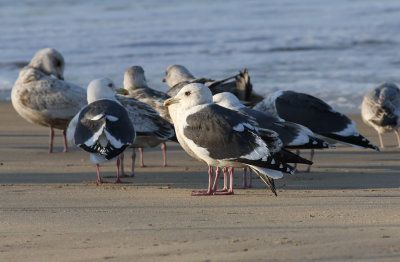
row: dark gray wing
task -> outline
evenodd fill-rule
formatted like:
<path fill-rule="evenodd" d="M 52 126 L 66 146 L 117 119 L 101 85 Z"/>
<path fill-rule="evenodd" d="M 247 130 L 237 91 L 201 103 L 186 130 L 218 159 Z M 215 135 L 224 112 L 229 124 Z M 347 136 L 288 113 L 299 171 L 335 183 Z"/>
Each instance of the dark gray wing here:
<path fill-rule="evenodd" d="M 292 171 L 292 168 L 278 159 L 271 158 L 269 152 L 272 150 L 267 149 L 266 144 L 259 135 L 257 130 L 250 122 L 247 117 L 235 111 L 230 110 L 215 104 L 211 104 L 199 111 L 190 115 L 186 119 L 187 126 L 184 129 L 184 136 L 192 141 L 200 147 L 204 148 L 209 152 L 209 156 L 214 159 L 235 161 L 257 166 L 268 168 L 285 172 Z M 277 140 L 277 135 L 274 131 L 269 131 L 269 139 L 273 140 Z M 248 155 L 257 155 L 259 159 L 252 157 Z"/>
<path fill-rule="evenodd" d="M 307 127 L 316 133 L 339 141 L 357 146 L 379 150 L 376 146 L 372 145 L 366 138 L 358 134 L 358 133 L 346 135 L 337 134 L 342 132 L 352 125 L 352 121 L 347 116 L 336 111 L 323 101 L 313 96 L 307 94 L 294 92 L 295 91 L 285 91 L 275 99 L 275 105 L 278 115 L 285 120 L 301 124 Z"/>
<path fill-rule="evenodd" d="M 275 101 L 275 105 L 279 116 L 285 120 L 301 124 L 309 128 L 314 132 L 321 134 L 327 134 L 335 132 L 339 132 L 346 128 L 352 121 L 344 115 L 334 110 L 327 104 L 323 101 L 313 96 L 307 94 L 294 92 L 295 91 L 284 91 L 281 96 L 277 97 Z"/>
<path fill-rule="evenodd" d="M 81 110 L 76 127 L 74 137 L 76 145 L 80 146 L 86 151 L 103 155 L 107 159 L 111 159 L 117 156 L 124 151 L 125 148 L 133 143 L 135 139 L 135 131 L 132 122 L 131 122 L 125 109 L 119 103 L 109 100 L 98 100 L 88 105 Z M 107 145 L 102 145 L 98 139 L 102 129 L 107 132 L 110 136 L 107 136 Z"/>
<path fill-rule="evenodd" d="M 285 148 L 308 149 L 317 149 L 328 148 L 329 144 L 322 140 L 310 135 L 311 131 L 306 133 L 304 130 L 305 128 L 296 123 L 279 121 L 279 119 L 272 115 L 268 113 L 255 110 L 248 108 L 243 108 L 238 111 L 253 117 L 257 121 L 258 125 L 262 128 L 270 129 L 278 133 L 279 137 L 282 141 Z"/>

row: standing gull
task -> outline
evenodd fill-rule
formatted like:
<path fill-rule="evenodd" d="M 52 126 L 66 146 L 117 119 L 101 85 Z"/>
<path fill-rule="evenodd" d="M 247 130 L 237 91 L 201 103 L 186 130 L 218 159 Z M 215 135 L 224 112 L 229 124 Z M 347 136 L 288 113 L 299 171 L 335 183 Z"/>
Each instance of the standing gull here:
<path fill-rule="evenodd" d="M 337 111 L 320 99 L 307 94 L 290 91 L 277 91 L 256 105 L 253 109 L 270 113 L 287 121 L 295 122 L 307 127 L 320 138 L 331 143 L 339 142 L 360 148 L 370 148 L 379 151 L 379 148 L 375 146 L 363 136 L 358 133 L 355 126 L 355 122 L 350 119 L 346 116 Z"/>
<path fill-rule="evenodd" d="M 252 101 L 257 102 L 262 100 L 262 97 L 252 92 L 252 84 L 251 84 L 247 69 L 235 75 L 222 80 L 215 80 L 207 78 L 196 78 L 191 74 L 187 68 L 181 65 L 169 65 L 166 70 L 166 75 L 163 79 L 163 82 L 166 82 L 171 88 L 166 92 L 171 96 L 175 96 L 179 91 L 182 87 L 188 83 L 201 83 L 209 87 L 213 94 L 224 92 L 230 92 L 236 95 L 240 100 L 245 101 Z"/>
<path fill-rule="evenodd" d="M 287 149 L 322 149 L 332 147 L 326 142 L 316 137 L 316 135 L 307 127 L 291 122 L 285 121 L 266 112 L 263 112 L 248 108 L 242 104 L 240 102 L 237 97 L 232 94 L 227 92 L 223 92 L 213 96 L 213 102 L 219 105 L 248 116 L 253 117 L 261 128 L 270 129 L 278 133 L 283 143 L 283 147 Z M 309 171 L 311 165 L 309 165 L 307 170 Z"/>
<path fill-rule="evenodd" d="M 65 133 L 68 123 L 74 116 L 86 103 L 86 91 L 82 88 L 64 80 L 63 74 L 65 64 L 63 56 L 57 50 L 50 48 L 46 48 L 38 51 L 34 56 L 29 64 L 20 71 L 19 76 L 12 90 L 11 99 L 13 105 L 18 114 L 30 123 L 42 125 L 50 128 L 49 139 L 49 153 L 53 151 L 54 128 L 62 130 L 64 141 L 64 152 L 68 151 Z"/>
<path fill-rule="evenodd" d="M 125 71 L 124 76 L 124 88 L 129 92 L 129 96 L 140 101 L 149 105 L 156 110 L 161 117 L 166 120 L 172 123 L 168 110 L 163 104 L 164 100 L 168 99 L 170 96 L 163 92 L 152 89 L 148 87 L 143 68 L 139 66 L 131 66 Z M 158 145 L 161 143 L 163 154 L 163 167 L 167 166 L 166 153 L 166 145 L 165 141 L 171 137 L 167 137 L 167 139 L 162 140 L 158 143 L 147 144 L 140 146 L 141 143 L 138 142 L 140 155 L 140 166 L 144 168 L 143 153 L 143 147 L 153 147 Z M 167 126 L 173 131 L 173 127 L 161 119 L 158 121 L 160 125 Z"/>
<path fill-rule="evenodd" d="M 115 183 L 120 183 L 119 160 L 119 156 L 128 146 L 133 144 L 136 136 L 134 127 L 129 117 L 127 112 L 124 108 L 115 98 L 115 90 L 107 78 L 92 80 L 87 89 L 87 93 L 88 105 L 81 109 L 75 117 L 71 121 L 68 127 L 67 134 L 69 142 L 78 146 L 90 153 L 90 160 L 96 164 L 97 174 L 98 178 L 96 182 L 101 184 L 103 181 L 100 175 L 99 164 L 107 161 L 116 160 L 117 170 L 117 178 Z"/>
<path fill-rule="evenodd" d="M 381 148 L 385 148 L 384 147 L 381 134 L 389 132 L 395 132 L 397 138 L 398 146 L 400 148 L 400 139 L 398 129 L 400 125 L 400 91 L 398 87 L 394 83 L 390 83 L 384 82 L 378 86 L 367 93 L 364 97 L 361 108 L 361 113 L 363 121 L 368 125 L 372 127 L 377 131 L 379 138 Z"/>
<path fill-rule="evenodd" d="M 206 162 L 209 167 L 209 185 L 206 191 L 195 192 L 191 195 L 209 195 L 214 193 L 212 186 L 213 167 L 248 167 L 255 171 L 265 183 L 269 185 L 273 193 L 276 194 L 273 178 L 282 178 L 282 172 L 293 173 L 293 168 L 285 163 L 284 154 L 281 154 L 281 149 L 282 143 L 274 131 L 262 129 L 258 129 L 249 118 L 236 112 L 212 103 L 212 93 L 206 86 L 196 83 L 191 83 L 182 88 L 175 97 L 165 100 L 165 105 L 175 107 L 180 113 L 171 115 L 178 140 L 182 146 L 190 155 L 194 155 L 196 159 Z M 265 141 L 268 136 L 268 146 Z"/>

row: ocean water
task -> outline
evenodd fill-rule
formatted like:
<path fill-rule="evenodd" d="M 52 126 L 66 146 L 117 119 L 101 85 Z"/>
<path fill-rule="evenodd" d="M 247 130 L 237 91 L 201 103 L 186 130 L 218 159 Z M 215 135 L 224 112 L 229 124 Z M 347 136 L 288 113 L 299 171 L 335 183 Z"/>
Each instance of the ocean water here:
<path fill-rule="evenodd" d="M 93 79 L 106 76 L 114 80 L 116 84 L 122 87 L 123 72 L 131 65 L 142 65 L 150 86 L 163 91 L 169 88 L 161 81 L 169 64 L 183 64 L 197 77 L 225 78 L 247 67 L 256 92 L 265 95 L 277 90 L 289 89 L 312 94 L 322 98 L 334 107 L 345 112 L 359 112 L 363 94 L 383 81 L 392 81 L 400 85 L 400 1 L 394 0 L 325 1 L 307 0 L 256 0 L 252 1 L 170 0 L 131 1 L 125 0 L 103 1 L 55 0 L 0 0 L 0 93 L 3 100 L 9 100 L 10 91 L 21 67 L 28 63 L 38 48 L 53 47 L 60 51 L 66 60 L 65 79 L 85 87 Z"/>

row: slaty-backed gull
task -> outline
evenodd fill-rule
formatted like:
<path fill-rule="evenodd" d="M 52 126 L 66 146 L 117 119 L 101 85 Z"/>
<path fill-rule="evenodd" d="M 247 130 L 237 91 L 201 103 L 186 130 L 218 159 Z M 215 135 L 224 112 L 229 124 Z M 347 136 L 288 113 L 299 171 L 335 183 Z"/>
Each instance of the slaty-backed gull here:
<path fill-rule="evenodd" d="M 364 137 L 357 132 L 355 122 L 343 114 L 337 111 L 320 99 L 307 94 L 290 91 L 277 91 L 256 105 L 253 109 L 270 113 L 287 121 L 295 122 L 307 127 L 322 139 L 331 143 L 339 142 L 360 148 L 370 148 L 379 151 L 379 148 L 374 145 Z"/>
<path fill-rule="evenodd" d="M 281 150 L 282 144 L 276 132 L 264 129 L 258 129 L 249 118 L 236 112 L 220 106 L 212 102 L 212 92 L 205 86 L 198 83 L 191 83 L 182 88 L 175 97 L 168 99 L 163 103 L 167 106 L 176 107 L 176 111 L 181 113 L 171 115 L 178 140 L 182 146 L 188 153 L 196 158 L 206 162 L 209 167 L 209 185 L 206 191 L 195 192 L 191 195 L 208 195 L 213 194 L 212 181 L 213 171 L 213 167 L 248 167 L 255 171 L 265 183 L 269 185 L 272 191 L 276 194 L 273 178 L 282 178 L 282 172 L 292 173 L 294 171 L 292 167 L 286 163 L 285 155 Z M 233 188 L 229 189 L 233 192 Z"/>
<path fill-rule="evenodd" d="M 53 151 L 54 128 L 62 130 L 64 141 L 64 152 L 68 152 L 68 149 L 65 135 L 65 131 L 69 122 L 82 107 L 87 104 L 86 99 L 86 91 L 82 88 L 64 80 L 63 76 L 65 63 L 63 57 L 57 50 L 50 48 L 46 48 L 38 51 L 34 56 L 28 65 L 21 70 L 11 93 L 11 100 L 14 107 L 18 114 L 30 123 L 42 125 L 50 128 L 49 139 L 49 153 Z"/>
<path fill-rule="evenodd" d="M 100 175 L 99 164 L 107 161 L 116 160 L 117 170 L 117 178 L 115 183 L 120 182 L 119 161 L 119 156 L 126 148 L 134 143 L 135 139 L 135 130 L 126 110 L 115 97 L 115 89 L 107 78 L 92 80 L 87 89 L 88 105 L 81 109 L 77 115 L 72 119 L 68 127 L 67 134 L 69 142 L 78 146 L 90 153 L 90 160 L 96 164 L 98 178 L 96 182 L 101 184 L 103 181 Z"/>
<path fill-rule="evenodd" d="M 213 102 L 219 105 L 238 112 L 242 114 L 247 115 L 255 119 L 261 128 L 270 129 L 278 133 L 283 143 L 283 147 L 287 149 L 321 149 L 333 147 L 326 142 L 316 137 L 316 136 L 311 130 L 304 126 L 291 122 L 285 121 L 266 112 L 263 112 L 248 108 L 242 104 L 236 96 L 228 92 L 223 92 L 213 96 Z M 244 187 L 246 187 L 247 181 L 246 177 L 244 177 Z M 310 170 L 311 165 L 309 165 L 307 170 Z"/>
<path fill-rule="evenodd" d="M 361 108 L 361 113 L 363 121 L 367 124 L 371 126 L 377 131 L 379 138 L 381 148 L 385 148 L 384 147 L 381 134 L 389 132 L 395 132 L 397 138 L 398 146 L 400 148 L 400 139 L 398 129 L 400 125 L 400 91 L 396 84 L 384 82 L 375 88 L 370 91 L 364 96 Z"/>

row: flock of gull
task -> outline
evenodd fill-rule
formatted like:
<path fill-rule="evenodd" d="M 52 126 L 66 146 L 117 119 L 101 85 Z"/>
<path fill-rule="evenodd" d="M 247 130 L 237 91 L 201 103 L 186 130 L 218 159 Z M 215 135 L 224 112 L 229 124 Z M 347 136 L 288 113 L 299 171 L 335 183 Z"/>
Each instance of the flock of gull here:
<path fill-rule="evenodd" d="M 243 187 L 249 187 L 248 172 L 255 172 L 276 196 L 274 180 L 283 177 L 283 173 L 293 174 L 297 169 L 297 164 L 307 164 L 309 173 L 315 149 L 335 148 L 337 142 L 360 148 L 380 150 L 357 132 L 354 121 L 334 109 L 322 100 L 311 95 L 292 91 L 278 91 L 265 98 L 253 93 L 247 69 L 222 81 L 195 77 L 183 65 L 169 65 L 163 80 L 171 87 L 166 93 L 150 88 L 147 84 L 143 68 L 139 66 L 131 66 L 124 72 L 123 89 L 118 89 L 110 78 L 96 79 L 90 82 L 86 90 L 65 80 L 63 75 L 65 64 L 63 56 L 55 49 L 47 48 L 38 51 L 29 64 L 22 69 L 12 91 L 11 98 L 13 106 L 19 115 L 31 123 L 49 127 L 49 153 L 53 151 L 54 129 L 62 130 L 64 141 L 64 152 L 68 152 L 68 145 L 75 145 L 90 153 L 90 160 L 95 163 L 97 171 L 97 183 L 103 183 L 98 166 L 105 161 L 116 161 L 117 173 L 116 184 L 124 176 L 134 176 L 136 148 L 140 151 L 140 166 L 144 166 L 143 149 L 161 145 L 163 152 L 163 166 L 167 166 L 166 141 L 177 142 L 192 157 L 207 164 L 209 181 L 207 191 L 193 191 L 191 195 L 233 195 L 233 180 L 234 168 L 243 168 Z M 394 83 L 382 83 L 365 95 L 362 105 L 362 117 L 364 122 L 376 129 L 383 147 L 381 133 L 395 131 L 400 148 L 400 140 L 398 131 L 400 111 L 400 90 Z M 132 148 L 132 169 L 130 175 L 124 172 L 124 153 L 127 148 Z M 311 159 L 307 160 L 298 154 L 300 149 L 311 149 Z M 218 190 L 218 181 L 222 171 L 224 175 L 224 187 Z"/>

